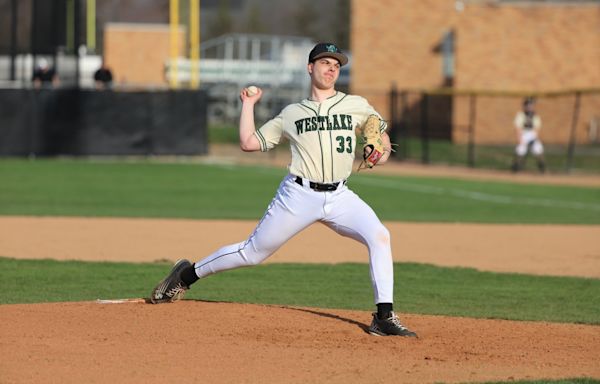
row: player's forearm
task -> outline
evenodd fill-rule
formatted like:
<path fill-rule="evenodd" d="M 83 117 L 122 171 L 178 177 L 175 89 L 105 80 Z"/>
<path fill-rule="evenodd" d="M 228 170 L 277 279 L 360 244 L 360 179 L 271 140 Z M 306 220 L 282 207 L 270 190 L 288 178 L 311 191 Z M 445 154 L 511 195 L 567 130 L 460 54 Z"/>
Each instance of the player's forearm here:
<path fill-rule="evenodd" d="M 254 104 L 249 102 L 244 102 L 242 105 L 242 109 L 240 117 L 239 132 L 240 143 L 240 147 L 242 150 L 247 152 L 258 151 L 261 149 L 260 144 L 258 140 L 255 135 L 254 110 Z"/>

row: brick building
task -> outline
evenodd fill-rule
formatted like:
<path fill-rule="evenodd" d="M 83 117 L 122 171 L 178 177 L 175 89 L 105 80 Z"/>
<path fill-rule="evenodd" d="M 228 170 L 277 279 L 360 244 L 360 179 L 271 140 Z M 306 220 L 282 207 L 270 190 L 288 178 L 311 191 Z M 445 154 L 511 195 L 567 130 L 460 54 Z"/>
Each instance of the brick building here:
<path fill-rule="evenodd" d="M 167 81 L 165 70 L 165 65 L 170 55 L 170 33 L 169 24 L 107 23 L 104 29 L 104 58 L 115 73 L 115 82 L 122 85 L 146 87 L 150 86 L 159 87 L 166 87 Z M 177 37 L 177 56 L 185 56 L 185 31 L 180 27 Z"/>
<path fill-rule="evenodd" d="M 459 91 L 482 90 L 496 92 L 492 95 L 477 97 L 476 131 L 475 140 L 479 143 L 506 143 L 515 141 L 512 121 L 525 93 L 539 94 L 538 110 L 544 122 L 542 136 L 545 142 L 565 143 L 569 140 L 576 95 L 564 91 L 579 89 L 595 89 L 599 92 L 583 93 L 579 101 L 579 113 L 576 126 L 576 140 L 580 143 L 590 142 L 590 129 L 595 119 L 600 119 L 600 2 L 594 1 L 412 0 L 352 0 L 351 47 L 353 57 L 351 83 L 352 92 L 366 97 L 387 116 L 390 112 L 389 90 L 394 83 L 398 89 L 428 90 L 446 87 Z M 457 142 L 465 142 L 467 138 L 463 127 L 469 123 L 469 97 L 448 97 L 448 137 Z"/>

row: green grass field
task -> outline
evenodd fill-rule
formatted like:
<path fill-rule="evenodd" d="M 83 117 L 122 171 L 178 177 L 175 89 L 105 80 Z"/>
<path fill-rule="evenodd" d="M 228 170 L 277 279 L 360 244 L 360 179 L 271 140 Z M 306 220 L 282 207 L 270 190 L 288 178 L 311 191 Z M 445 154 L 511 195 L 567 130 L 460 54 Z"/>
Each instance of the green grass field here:
<path fill-rule="evenodd" d="M 284 169 L 263 167 L 242 167 L 180 163 L 159 163 L 148 161 L 125 162 L 111 161 L 39 160 L 34 161 L 4 160 L 0 162 L 0 215 L 116 216 L 125 217 L 157 217 L 215 219 L 257 219 L 261 217 L 285 173 Z M 349 182 L 350 187 L 372 206 L 382 220 L 426 222 L 521 223 L 556 224 L 600 224 L 600 189 L 579 187 L 517 184 L 501 182 L 457 180 L 446 178 L 377 176 L 363 173 L 352 176 Z"/>
<path fill-rule="evenodd" d="M 397 307 L 400 312 L 484 318 L 600 324 L 600 279 L 535 276 L 482 272 L 467 268 L 446 268 L 420 264 L 403 263 L 395 265 Z M 373 306 L 368 264 L 270 264 L 224 272 L 199 281 L 186 295 L 188 299 L 363 310 L 371 310 Z M 0 303 L 4 304 L 148 297 L 150 290 L 164 275 L 171 265 L 159 263 L 146 263 L 142 264 L 39 260 L 20 260 L 0 258 Z M 19 286 L 19 295 L 15 296 L 11 287 Z"/>

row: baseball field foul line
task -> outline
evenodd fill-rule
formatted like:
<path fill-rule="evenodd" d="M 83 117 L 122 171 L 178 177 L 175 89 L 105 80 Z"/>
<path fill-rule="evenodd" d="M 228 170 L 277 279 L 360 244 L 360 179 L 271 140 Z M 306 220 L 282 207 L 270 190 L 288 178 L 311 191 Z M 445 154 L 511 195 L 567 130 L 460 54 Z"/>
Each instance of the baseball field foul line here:
<path fill-rule="evenodd" d="M 509 196 L 497 195 L 487 193 L 470 191 L 452 188 L 435 187 L 411 183 L 403 183 L 395 181 L 364 179 L 353 180 L 360 184 L 375 186 L 394 189 L 401 190 L 439 195 L 451 195 L 457 197 L 502 204 L 507 204 L 511 205 L 516 204 L 547 207 L 554 207 L 570 209 L 589 210 L 600 211 L 600 205 L 591 203 L 576 202 L 572 201 L 568 202 L 564 201 L 549 199 L 523 198 L 517 198 Z"/>

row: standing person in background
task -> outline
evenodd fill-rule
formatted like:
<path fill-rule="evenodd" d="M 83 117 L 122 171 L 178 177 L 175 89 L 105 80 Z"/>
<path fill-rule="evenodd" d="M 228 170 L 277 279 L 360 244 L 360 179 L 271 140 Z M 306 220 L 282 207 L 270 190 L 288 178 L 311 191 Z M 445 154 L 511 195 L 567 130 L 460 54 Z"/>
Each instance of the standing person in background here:
<path fill-rule="evenodd" d="M 35 68 L 32 76 L 32 80 L 34 88 L 38 89 L 42 88 L 46 88 L 57 87 L 59 84 L 59 80 L 54 68 L 50 67 L 48 62 L 45 58 L 41 58 L 37 61 L 37 65 Z"/>
<path fill-rule="evenodd" d="M 165 278 L 151 292 L 150 301 L 155 304 L 171 302 L 181 298 L 187 289 L 199 279 L 226 270 L 260 264 L 296 234 L 315 222 L 321 222 L 342 236 L 353 238 L 366 246 L 369 252 L 370 273 L 377 311 L 368 330 L 372 335 L 386 336 L 391 335 L 417 337 L 403 325 L 393 311 L 394 278 L 390 234 L 370 206 L 351 190 L 346 184 L 354 163 L 357 131 L 375 131 L 379 139 L 377 146 L 364 145 L 364 158 L 368 160 L 376 153 L 378 158 L 367 166 L 386 163 L 392 147 L 389 137 L 385 132 L 387 125 L 364 97 L 342 93 L 334 89 L 342 67 L 349 59 L 334 44 L 319 43 L 309 53 L 307 69 L 311 82 L 311 92 L 308 98 L 287 106 L 275 117 L 256 130 L 254 119 L 254 106 L 261 99 L 262 91 L 254 86 L 242 89 L 240 95 L 242 102 L 239 131 L 241 149 L 246 152 L 257 151 L 265 152 L 275 147 L 285 136 L 291 145 L 291 162 L 288 175 L 284 177 L 270 205 L 248 240 L 222 247 L 207 257 L 193 264 L 186 260 L 179 260 Z"/>
<path fill-rule="evenodd" d="M 539 137 L 539 133 L 542 125 L 540 116 L 535 111 L 535 100 L 529 96 L 523 102 L 523 110 L 518 112 L 515 118 L 514 123 L 517 132 L 518 144 L 515 149 L 515 157 L 511 168 L 514 173 L 524 169 L 526 156 L 530 153 L 536 158 L 538 168 L 540 173 L 545 173 L 544 149 Z"/>
<path fill-rule="evenodd" d="M 112 88 L 113 77 L 112 72 L 109 67 L 105 63 L 103 59 L 100 69 L 95 71 L 94 76 L 95 85 L 96 89 L 101 90 L 108 89 Z"/>

